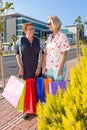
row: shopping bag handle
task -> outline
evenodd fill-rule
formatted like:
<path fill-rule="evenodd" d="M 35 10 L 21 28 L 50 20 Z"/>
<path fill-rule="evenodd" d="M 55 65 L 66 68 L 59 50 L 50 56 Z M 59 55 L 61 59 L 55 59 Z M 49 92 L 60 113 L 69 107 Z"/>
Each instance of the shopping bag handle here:
<path fill-rule="evenodd" d="M 23 80 L 23 76 L 21 75 L 16 76 L 19 78 L 22 78 Z"/>
<path fill-rule="evenodd" d="M 23 76 L 19 75 L 16 75 L 16 78 L 21 79 L 23 79 Z"/>
<path fill-rule="evenodd" d="M 41 78 L 48 78 L 48 76 L 46 74 L 42 74 Z"/>
<path fill-rule="evenodd" d="M 23 84 L 25 81 L 25 79 L 24 81 L 23 76 L 19 75 L 17 75 L 16 78 L 19 79 Z"/>

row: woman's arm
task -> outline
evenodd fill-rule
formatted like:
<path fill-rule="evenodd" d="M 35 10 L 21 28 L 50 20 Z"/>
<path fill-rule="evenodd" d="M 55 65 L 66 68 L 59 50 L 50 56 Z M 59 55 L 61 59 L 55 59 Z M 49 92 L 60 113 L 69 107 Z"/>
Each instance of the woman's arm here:
<path fill-rule="evenodd" d="M 43 56 L 42 69 L 42 73 L 45 74 L 46 70 L 46 51 Z"/>
<path fill-rule="evenodd" d="M 61 61 L 58 72 L 58 75 L 62 75 L 62 70 L 66 59 L 67 53 L 67 51 L 63 51 L 65 52 L 61 52 L 63 53 L 62 56 Z"/>
<path fill-rule="evenodd" d="M 39 60 L 38 64 L 37 69 L 40 69 L 41 71 L 42 66 L 43 54 L 40 53 L 39 56 Z"/>
<path fill-rule="evenodd" d="M 62 54 L 61 61 L 58 72 L 58 75 L 62 75 L 62 71 L 66 58 L 68 50 L 70 50 L 70 45 L 69 45 L 67 36 L 62 33 L 61 40 L 60 39 L 61 46 L 61 50 Z"/>
<path fill-rule="evenodd" d="M 42 67 L 42 63 L 43 55 L 41 52 L 39 55 L 38 65 L 35 73 L 35 78 L 38 77 L 41 72 Z"/>
<path fill-rule="evenodd" d="M 22 62 L 19 54 L 17 54 L 16 57 L 17 62 L 19 69 L 19 75 L 23 76 L 24 72 Z"/>

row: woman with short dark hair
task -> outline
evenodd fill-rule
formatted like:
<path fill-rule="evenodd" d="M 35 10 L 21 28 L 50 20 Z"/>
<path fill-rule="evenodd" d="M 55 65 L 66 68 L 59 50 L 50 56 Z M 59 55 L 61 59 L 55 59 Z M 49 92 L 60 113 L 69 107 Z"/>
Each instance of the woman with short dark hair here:
<path fill-rule="evenodd" d="M 25 34 L 26 35 L 20 38 L 22 39 L 18 39 L 16 49 L 16 57 L 19 69 L 19 75 L 23 76 L 23 79 L 34 78 L 39 76 L 41 72 L 42 62 L 42 52 L 40 46 L 40 40 L 36 37 L 34 35 L 34 26 L 32 22 L 28 22 L 30 23 L 24 23 L 22 26 L 22 28 Z M 27 113 L 25 116 L 24 114 L 24 119 L 28 118 L 29 115 Z"/>

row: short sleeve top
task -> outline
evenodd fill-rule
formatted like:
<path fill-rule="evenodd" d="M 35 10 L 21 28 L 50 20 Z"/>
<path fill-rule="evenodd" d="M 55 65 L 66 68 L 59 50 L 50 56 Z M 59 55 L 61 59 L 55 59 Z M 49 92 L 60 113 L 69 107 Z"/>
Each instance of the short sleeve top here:
<path fill-rule="evenodd" d="M 21 55 L 22 61 L 24 68 L 28 70 L 28 68 L 31 68 L 31 71 L 33 69 L 34 71 L 37 67 L 39 58 L 39 54 L 43 52 L 41 51 L 40 47 L 41 49 L 40 44 L 40 40 L 36 37 L 33 38 L 33 41 L 31 45 L 29 41 L 26 37 L 22 37 L 21 39 L 17 41 L 16 51 L 16 55 L 19 54 L 20 56 L 20 47 L 21 49 L 21 53 L 22 57 Z"/>
<path fill-rule="evenodd" d="M 46 46 L 46 69 L 50 69 L 54 70 L 55 69 L 59 69 L 59 68 L 61 61 L 62 55 L 64 51 L 68 51 L 70 48 L 70 44 L 69 46 L 68 40 L 65 34 L 63 34 L 60 30 L 56 35 L 52 41 L 52 35 L 54 34 L 51 34 L 48 38 L 46 42 L 47 43 Z"/>

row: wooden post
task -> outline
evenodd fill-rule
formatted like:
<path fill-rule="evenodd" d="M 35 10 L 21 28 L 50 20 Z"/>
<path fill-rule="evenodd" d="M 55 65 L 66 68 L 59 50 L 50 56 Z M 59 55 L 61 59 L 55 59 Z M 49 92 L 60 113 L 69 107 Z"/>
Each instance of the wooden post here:
<path fill-rule="evenodd" d="M 77 28 L 76 37 L 76 48 L 77 60 L 79 60 L 79 26 L 77 24 Z"/>
<path fill-rule="evenodd" d="M 1 70 L 2 80 L 2 84 L 3 90 L 5 87 L 5 76 L 4 65 L 3 58 L 2 45 L 2 33 L 0 31 L 0 58 Z"/>

